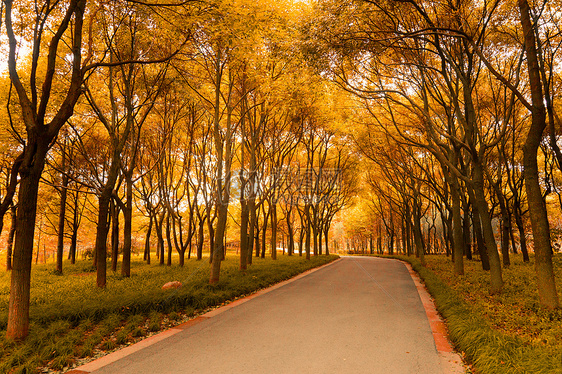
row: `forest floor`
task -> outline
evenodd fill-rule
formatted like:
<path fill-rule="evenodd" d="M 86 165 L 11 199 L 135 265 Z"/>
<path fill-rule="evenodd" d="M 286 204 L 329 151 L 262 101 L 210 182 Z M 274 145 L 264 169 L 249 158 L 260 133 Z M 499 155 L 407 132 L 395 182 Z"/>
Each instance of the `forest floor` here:
<path fill-rule="evenodd" d="M 505 283 L 502 294 L 492 295 L 488 292 L 490 280 L 489 272 L 483 271 L 479 261 L 465 261 L 465 276 L 454 276 L 451 259 L 444 256 L 426 256 L 426 268 L 422 268 L 417 259 L 404 256 L 396 256 L 413 264 L 424 280 L 430 292 L 435 297 L 438 310 L 445 316 L 453 342 L 459 350 L 464 352 L 466 361 L 473 363 L 477 373 L 562 373 L 562 309 L 552 311 L 541 308 L 539 304 L 533 257 L 529 263 L 523 263 L 522 256 L 511 254 L 511 266 L 503 266 L 503 278 Z M 557 288 L 562 293 L 562 254 L 556 254 L 553 259 L 556 276 Z"/>
<path fill-rule="evenodd" d="M 91 260 L 79 261 L 74 265 L 64 262 L 64 275 L 57 275 L 54 271 L 54 264 L 34 265 L 32 272 L 32 282 L 30 316 L 31 321 L 29 337 L 22 343 L 16 343 L 5 338 L 10 279 L 9 272 L 0 273 L 0 373 L 23 373 L 64 371 L 123 347 L 163 330 L 179 324 L 199 314 L 323 264 L 335 260 L 338 256 L 317 256 L 308 261 L 298 256 L 278 256 L 278 260 L 254 258 L 253 263 L 244 274 L 238 270 L 238 256 L 232 255 L 221 265 L 221 281 L 215 286 L 209 286 L 210 265 L 207 258 L 200 261 L 186 260 L 184 268 L 177 266 L 177 258 L 172 266 L 147 265 L 140 257 L 133 258 L 130 278 L 121 277 L 119 269 L 115 273 L 108 269 L 107 287 L 103 290 L 97 289 Z M 180 289 L 162 290 L 162 285 L 170 281 L 180 281 L 183 285 Z"/>

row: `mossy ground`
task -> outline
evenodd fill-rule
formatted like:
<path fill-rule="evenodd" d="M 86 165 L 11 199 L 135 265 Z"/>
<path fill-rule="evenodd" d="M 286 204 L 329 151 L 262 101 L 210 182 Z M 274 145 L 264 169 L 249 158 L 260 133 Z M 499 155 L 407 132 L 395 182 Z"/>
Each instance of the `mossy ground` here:
<path fill-rule="evenodd" d="M 150 333 L 168 327 L 178 320 L 289 278 L 308 269 L 322 265 L 337 258 L 337 256 L 317 256 L 308 261 L 298 256 L 278 256 L 278 260 L 254 258 L 253 263 L 244 274 L 238 270 L 238 258 L 232 254 L 223 262 L 220 282 L 212 287 L 208 283 L 211 268 L 207 260 L 188 260 L 183 268 L 176 265 L 169 266 L 147 265 L 140 259 L 133 259 L 131 278 L 124 278 L 109 271 L 107 288 L 102 290 L 96 287 L 95 276 L 90 261 L 81 261 L 75 265 L 65 264 L 63 276 L 54 273 L 52 264 L 33 266 L 30 313 L 31 324 L 29 337 L 23 343 L 16 343 L 5 338 L 9 292 L 9 272 L 3 272 L 0 276 L 0 373 L 34 373 L 43 365 L 55 370 L 62 370 L 73 364 L 77 358 L 89 357 L 97 352 L 111 350 L 135 341 Z M 184 286 L 176 290 L 161 290 L 162 284 L 175 280 L 182 282 Z"/>

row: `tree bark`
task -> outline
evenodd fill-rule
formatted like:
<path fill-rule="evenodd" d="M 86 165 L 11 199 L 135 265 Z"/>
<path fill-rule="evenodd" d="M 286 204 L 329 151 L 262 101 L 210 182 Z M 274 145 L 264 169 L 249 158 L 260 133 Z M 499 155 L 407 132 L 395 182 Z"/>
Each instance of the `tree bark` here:
<path fill-rule="evenodd" d="M 11 223 L 10 230 L 8 235 L 7 244 L 7 258 L 6 267 L 8 271 L 12 270 L 12 251 L 16 229 L 16 224 L 17 206 L 13 204 L 10 208 L 11 214 Z"/>
<path fill-rule="evenodd" d="M 122 260 L 121 275 L 125 277 L 130 277 L 131 265 L 132 237 L 132 224 L 133 196 L 132 190 L 133 188 L 132 175 L 127 174 L 129 175 L 125 175 L 126 201 L 123 211 L 124 221 L 124 238 L 122 254 Z"/>
<path fill-rule="evenodd" d="M 111 199 L 110 207 L 111 215 L 111 249 L 112 271 L 115 272 L 117 271 L 117 267 L 119 255 L 120 238 L 119 237 L 120 233 L 119 216 L 120 212 L 118 207 L 114 200 L 115 199 Z"/>
<path fill-rule="evenodd" d="M 9 315 L 7 329 L 7 337 L 16 340 L 22 340 L 28 335 L 29 321 L 30 285 L 36 215 L 37 199 L 39 183 L 47 151 L 47 146 L 43 145 L 34 155 L 36 160 L 28 169 L 20 181 L 16 222 L 16 229 L 11 278 L 9 308 Z"/>
<path fill-rule="evenodd" d="M 542 196 L 538 170 L 537 153 L 542 139 L 542 135 L 546 127 L 546 113 L 542 89 L 535 37 L 533 26 L 530 15 L 530 9 L 527 0 L 519 0 L 518 3 L 520 12 L 521 24 L 525 40 L 524 47 L 526 52 L 529 80 L 532 102 L 531 116 L 532 120 L 523 149 L 524 178 L 526 189 L 533 236 L 535 255 L 535 266 L 540 304 L 547 309 L 554 309 L 559 307 L 559 300 L 556 288 L 554 272 L 552 261 L 552 249 L 550 239 L 550 230 L 545 201 Z"/>
<path fill-rule="evenodd" d="M 455 275 L 464 275 L 464 271 L 463 254 L 464 250 L 463 245 L 463 229 L 461 221 L 461 207 L 460 188 L 457 176 L 451 174 L 450 178 L 451 180 L 450 189 L 452 202 L 453 218 L 453 250 L 454 272 Z"/>
<path fill-rule="evenodd" d="M 501 266 L 498 250 L 493 230 L 492 223 L 487 202 L 485 197 L 484 188 L 484 177 L 482 167 L 478 160 L 473 160 L 474 168 L 473 184 L 474 194 L 479 213 L 485 245 L 490 265 L 490 293 L 493 294 L 501 293 L 503 286 L 503 282 Z"/>
<path fill-rule="evenodd" d="M 152 231 L 153 223 L 153 215 L 149 213 L 149 224 L 145 238 L 145 242 L 143 259 L 148 263 L 146 264 L 150 264 L 151 259 L 150 256 L 150 240 Z"/>
<path fill-rule="evenodd" d="M 271 256 L 273 260 L 277 260 L 277 205 L 273 202 L 272 205 L 270 209 L 271 221 Z"/>
<path fill-rule="evenodd" d="M 60 197 L 60 201 L 59 216 L 57 235 L 58 235 L 57 246 L 56 272 L 59 274 L 63 273 L 64 240 L 65 227 L 66 209 L 67 193 L 68 189 L 69 179 L 64 171 L 62 174 Z M 63 171 L 66 170 L 66 150 L 63 145 L 62 153 L 62 157 L 61 166 Z"/>

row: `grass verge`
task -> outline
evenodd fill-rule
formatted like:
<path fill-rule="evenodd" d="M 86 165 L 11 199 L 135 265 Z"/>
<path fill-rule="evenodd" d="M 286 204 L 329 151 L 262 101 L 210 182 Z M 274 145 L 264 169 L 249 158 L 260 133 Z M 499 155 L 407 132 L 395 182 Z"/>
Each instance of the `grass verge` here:
<path fill-rule="evenodd" d="M 38 265 L 33 268 L 30 312 L 31 324 L 29 337 L 23 342 L 18 344 L 5 338 L 9 292 L 9 273 L 0 274 L 0 373 L 37 373 L 41 367 L 62 371 L 68 369 L 81 358 L 97 357 L 121 346 L 131 344 L 145 336 L 178 323 L 185 318 L 292 277 L 309 269 L 320 266 L 338 258 L 338 256 L 313 256 L 310 261 L 298 256 L 280 256 L 277 260 L 254 258 L 253 263 L 245 273 L 239 272 L 237 256 L 229 256 L 222 266 L 220 283 L 209 286 L 210 266 L 208 261 L 186 261 L 185 267 L 148 265 L 138 258 L 132 265 L 132 275 L 129 279 L 108 272 L 108 287 L 102 290 L 95 288 L 95 274 L 89 261 L 66 266 L 64 275 L 56 275 L 52 270 L 53 265 Z M 161 290 L 163 283 L 179 280 L 184 286 L 174 290 Z"/>
<path fill-rule="evenodd" d="M 446 321 L 451 339 L 457 350 L 463 353 L 466 360 L 473 365 L 475 373 L 487 374 L 562 373 L 562 311 L 547 311 L 539 308 L 533 264 L 524 263 L 516 257 L 510 267 L 504 269 L 505 288 L 502 294 L 493 296 L 488 294 L 489 275 L 481 269 L 480 264 L 476 262 L 466 262 L 466 276 L 455 277 L 452 272 L 452 264 L 445 256 L 426 256 L 427 265 L 423 268 L 416 258 L 404 256 L 392 256 L 401 260 L 409 262 L 422 279 L 435 301 L 437 308 Z M 558 281 L 562 278 L 561 270 L 562 258 L 557 255 L 554 259 Z"/>

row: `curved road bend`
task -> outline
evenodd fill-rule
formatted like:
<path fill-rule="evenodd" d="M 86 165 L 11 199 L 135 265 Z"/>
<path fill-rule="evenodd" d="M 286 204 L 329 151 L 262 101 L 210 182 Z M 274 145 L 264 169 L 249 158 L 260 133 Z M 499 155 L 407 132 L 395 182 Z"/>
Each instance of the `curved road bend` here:
<path fill-rule="evenodd" d="M 297 280 L 205 320 L 167 338 L 135 352 L 94 372 L 98 374 L 107 373 L 257 373 L 262 374 L 285 373 L 355 373 L 428 374 L 449 373 L 442 366 L 424 309 L 415 286 L 406 267 L 399 261 L 375 258 L 345 257 L 339 261 Z"/>

